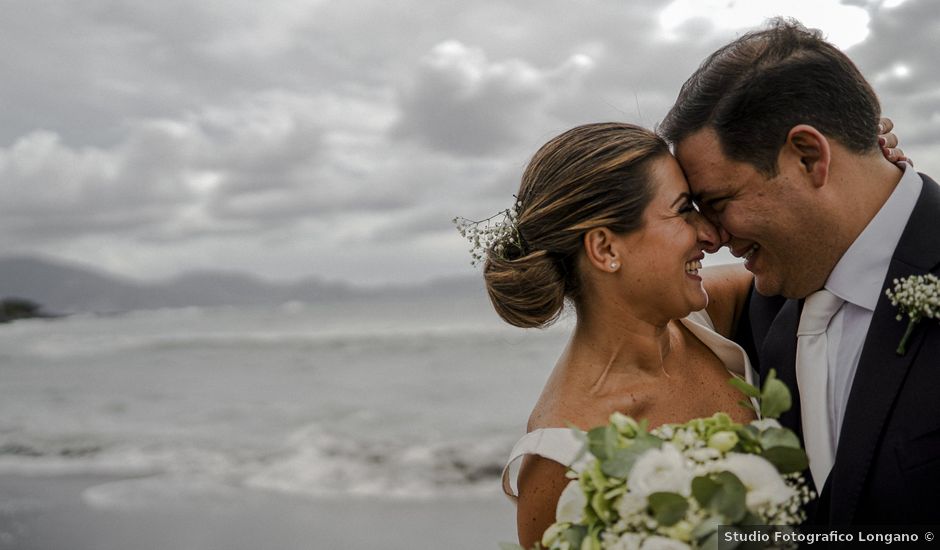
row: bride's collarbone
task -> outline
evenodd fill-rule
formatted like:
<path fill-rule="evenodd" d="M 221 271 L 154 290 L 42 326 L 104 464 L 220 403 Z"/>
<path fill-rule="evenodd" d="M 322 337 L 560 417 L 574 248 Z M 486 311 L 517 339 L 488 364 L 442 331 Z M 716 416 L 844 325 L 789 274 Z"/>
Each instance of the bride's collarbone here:
<path fill-rule="evenodd" d="M 662 364 L 651 367 L 607 372 L 600 378 L 588 380 L 584 378 L 585 371 L 570 363 L 564 371 L 555 373 L 547 385 L 530 419 L 530 428 L 578 426 L 582 428 L 605 424 L 612 412 L 620 412 L 638 418 L 648 418 L 653 425 L 669 422 L 681 422 L 700 416 L 709 416 L 718 411 L 724 411 L 743 420 L 742 414 L 737 412 L 740 397 L 727 382 L 731 375 L 717 356 L 691 333 L 684 331 Z"/>

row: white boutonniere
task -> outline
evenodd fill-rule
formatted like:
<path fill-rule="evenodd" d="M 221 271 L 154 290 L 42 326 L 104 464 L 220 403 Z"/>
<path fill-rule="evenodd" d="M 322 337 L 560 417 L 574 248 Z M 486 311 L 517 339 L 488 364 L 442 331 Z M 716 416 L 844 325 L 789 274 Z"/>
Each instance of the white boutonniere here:
<path fill-rule="evenodd" d="M 906 351 L 906 346 L 915 326 L 923 319 L 940 319 L 940 278 L 931 274 L 910 276 L 902 279 L 893 279 L 894 289 L 886 289 L 886 294 L 893 305 L 900 309 L 896 319 L 901 321 L 904 313 L 909 317 L 909 323 L 896 351 L 898 355 L 904 355 Z"/>

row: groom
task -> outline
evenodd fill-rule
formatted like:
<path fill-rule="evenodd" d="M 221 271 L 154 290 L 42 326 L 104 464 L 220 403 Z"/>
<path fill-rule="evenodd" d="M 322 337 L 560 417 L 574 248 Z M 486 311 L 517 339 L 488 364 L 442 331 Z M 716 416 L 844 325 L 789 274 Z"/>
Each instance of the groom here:
<path fill-rule="evenodd" d="M 672 144 L 704 213 L 718 226 L 723 241 L 754 275 L 754 287 L 737 335 L 763 376 L 773 367 L 794 393 L 794 407 L 780 420 L 800 435 L 810 456 L 811 474 L 820 497 L 810 522 L 823 524 L 940 524 L 940 506 L 936 505 L 940 479 L 940 322 L 925 318 L 915 328 L 902 355 L 895 352 L 907 325 L 885 294 L 896 279 L 940 271 L 940 187 L 928 177 L 883 159 L 877 138 L 880 108 L 876 95 L 852 62 L 840 51 L 797 23 L 776 20 L 766 29 L 743 36 L 712 54 L 685 84 L 659 130 Z"/>

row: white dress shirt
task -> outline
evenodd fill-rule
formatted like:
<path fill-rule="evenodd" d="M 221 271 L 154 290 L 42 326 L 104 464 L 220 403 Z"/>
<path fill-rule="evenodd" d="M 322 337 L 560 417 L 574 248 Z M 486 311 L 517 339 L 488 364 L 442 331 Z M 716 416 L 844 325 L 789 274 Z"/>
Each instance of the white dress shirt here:
<path fill-rule="evenodd" d="M 835 314 L 827 331 L 828 345 L 828 393 L 830 430 L 833 450 L 837 449 L 839 434 L 852 385 L 868 330 L 892 257 L 922 189 L 922 179 L 910 165 L 905 164 L 903 176 L 884 205 L 844 254 L 831 273 L 825 285 L 826 289 L 846 301 L 843 307 Z"/>

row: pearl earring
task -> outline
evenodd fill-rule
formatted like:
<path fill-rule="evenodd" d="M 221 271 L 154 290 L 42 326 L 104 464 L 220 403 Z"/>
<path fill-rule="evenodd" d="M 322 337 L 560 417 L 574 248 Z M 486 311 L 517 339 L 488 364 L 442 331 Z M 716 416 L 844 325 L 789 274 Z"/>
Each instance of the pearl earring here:
<path fill-rule="evenodd" d="M 610 268 L 615 270 L 618 268 L 618 264 L 615 262 L 611 262 L 610 267 Z"/>

